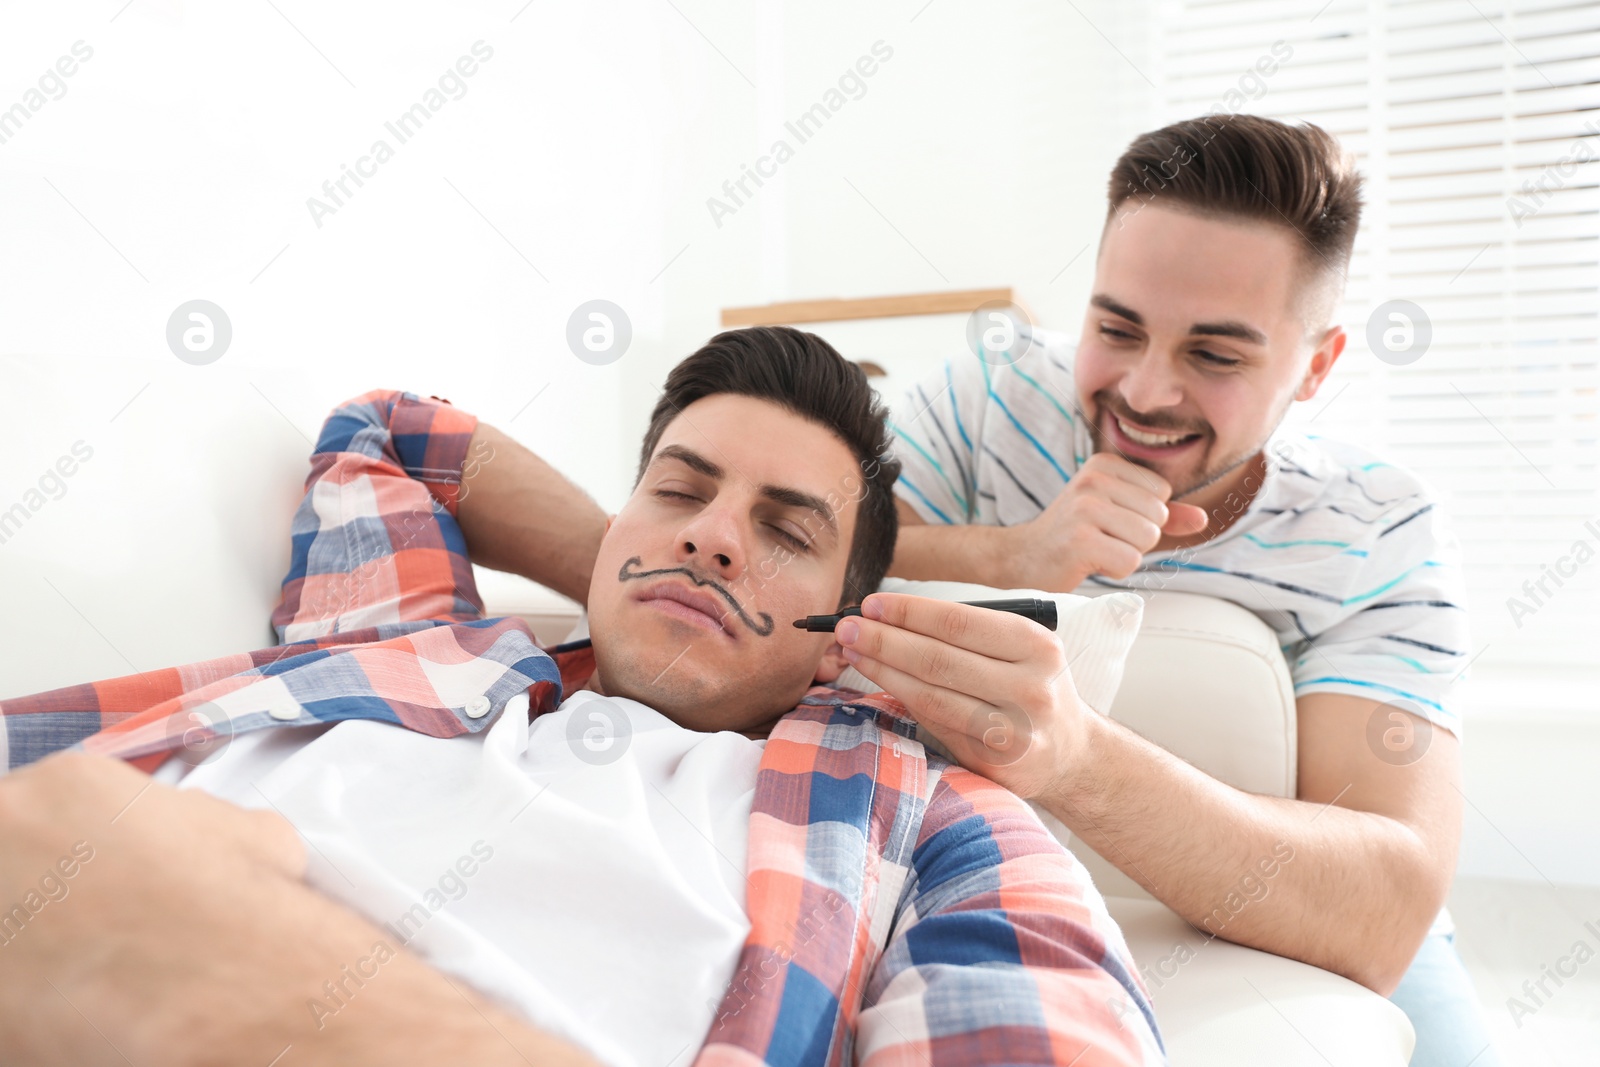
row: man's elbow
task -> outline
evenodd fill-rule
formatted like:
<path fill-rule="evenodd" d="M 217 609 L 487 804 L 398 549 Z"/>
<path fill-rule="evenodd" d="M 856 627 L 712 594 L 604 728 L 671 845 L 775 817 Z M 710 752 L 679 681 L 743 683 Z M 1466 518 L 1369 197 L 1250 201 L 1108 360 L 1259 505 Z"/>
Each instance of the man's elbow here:
<path fill-rule="evenodd" d="M 1385 997 L 1389 997 L 1404 978 L 1445 902 L 1451 878 L 1447 876 L 1442 877 L 1428 865 L 1419 862 L 1412 870 L 1407 892 L 1395 902 L 1391 920 L 1386 923 L 1366 925 L 1348 967 L 1335 968 L 1339 973 Z"/>
<path fill-rule="evenodd" d="M 1344 971 L 1342 975 L 1387 999 L 1397 989 L 1415 955 L 1416 947 L 1420 946 L 1420 940 L 1417 946 L 1413 946 L 1409 955 L 1392 952 L 1371 956 L 1363 960 L 1360 965 Z"/>

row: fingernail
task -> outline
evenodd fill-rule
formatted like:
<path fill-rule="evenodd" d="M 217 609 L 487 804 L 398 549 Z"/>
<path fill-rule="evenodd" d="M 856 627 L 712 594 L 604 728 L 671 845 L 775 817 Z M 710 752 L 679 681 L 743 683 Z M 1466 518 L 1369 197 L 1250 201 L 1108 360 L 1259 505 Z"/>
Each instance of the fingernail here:
<path fill-rule="evenodd" d="M 859 624 L 852 619 L 847 618 L 837 623 L 835 629 L 836 640 L 842 645 L 852 644 L 859 638 Z"/>
<path fill-rule="evenodd" d="M 851 648 L 847 648 L 842 651 L 842 654 L 847 661 L 854 663 L 858 661 L 861 655 L 858 650 Z"/>
<path fill-rule="evenodd" d="M 869 597 L 862 603 L 862 613 L 865 617 L 873 619 L 881 619 L 882 613 L 882 602 L 873 597 Z"/>

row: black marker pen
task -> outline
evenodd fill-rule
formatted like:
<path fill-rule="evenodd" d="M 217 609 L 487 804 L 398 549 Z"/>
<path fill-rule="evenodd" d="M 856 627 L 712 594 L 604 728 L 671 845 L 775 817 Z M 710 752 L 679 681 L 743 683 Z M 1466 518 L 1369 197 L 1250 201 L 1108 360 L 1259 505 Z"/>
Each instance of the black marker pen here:
<path fill-rule="evenodd" d="M 1057 608 L 1054 600 L 1035 598 L 1017 598 L 958 603 L 1021 615 L 1054 631 L 1057 626 Z M 814 615 L 794 621 L 793 626 L 813 632 L 833 632 L 837 623 L 844 618 L 863 614 L 858 606 L 852 606 L 836 614 Z"/>

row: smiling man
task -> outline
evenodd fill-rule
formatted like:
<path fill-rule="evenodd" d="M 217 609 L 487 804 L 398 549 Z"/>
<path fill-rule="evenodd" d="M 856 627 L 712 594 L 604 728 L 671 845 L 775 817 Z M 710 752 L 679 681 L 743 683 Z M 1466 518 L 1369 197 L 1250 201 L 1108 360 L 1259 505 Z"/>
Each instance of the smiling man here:
<path fill-rule="evenodd" d="M 1165 1061 L 1150 1005 L 1124 941 L 1084 871 L 1015 794 L 926 752 L 894 699 L 831 688 L 845 661 L 832 636 L 795 630 L 792 619 L 856 603 L 882 579 L 898 531 L 885 416 L 860 370 L 811 334 L 767 328 L 721 334 L 671 371 L 643 442 L 634 492 L 610 518 L 525 448 L 440 399 L 378 391 L 341 405 L 324 424 L 292 533 L 292 564 L 273 621 L 282 644 L 252 653 L 0 702 L 0 908 L 0 1059 L 9 1065 L 125 1063 L 545 1063 L 661 1066 L 852 1063 L 1149 1065 Z M 484 618 L 468 559 L 525 574 L 587 603 L 591 637 L 542 650 L 519 618 Z M 1060 644 L 1043 626 L 976 608 L 901 597 L 924 625 L 954 619 L 1073 698 Z"/>
<path fill-rule="evenodd" d="M 1114 166 L 1089 307 L 1075 345 L 1033 330 L 1008 349 L 951 360 L 908 394 L 896 425 L 902 529 L 890 574 L 1062 591 L 1170 590 L 1231 599 L 1277 632 L 1293 675 L 1298 714 L 1298 799 L 1242 794 L 1096 713 L 1034 716 L 1034 748 L 1022 761 L 983 770 L 1042 803 L 1102 855 L 1195 925 L 1203 928 L 1241 876 L 1284 840 L 1303 858 L 1278 873 L 1270 897 L 1229 921 L 1219 936 L 1333 970 L 1393 998 L 1418 1031 L 1414 1064 L 1488 1067 L 1494 1056 L 1442 907 L 1455 869 L 1462 813 L 1458 714 L 1451 688 L 1469 658 L 1459 554 L 1433 494 L 1411 474 L 1356 447 L 1290 432 L 1280 425 L 1290 405 L 1315 398 L 1347 342 L 1334 319 L 1360 217 L 1360 179 L 1332 136 L 1317 128 L 1231 114 L 1179 123 L 1138 137 Z M 851 646 L 859 668 L 939 733 L 963 723 L 1004 671 L 907 624 L 890 606 Z M 933 660 L 966 668 L 937 675 L 923 666 Z"/>

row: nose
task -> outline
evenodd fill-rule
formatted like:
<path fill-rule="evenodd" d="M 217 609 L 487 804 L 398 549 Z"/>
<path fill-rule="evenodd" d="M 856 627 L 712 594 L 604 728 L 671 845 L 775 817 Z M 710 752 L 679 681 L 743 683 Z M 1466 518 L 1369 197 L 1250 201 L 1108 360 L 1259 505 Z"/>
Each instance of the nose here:
<path fill-rule="evenodd" d="M 1153 414 L 1160 411 L 1180 407 L 1183 397 L 1181 386 L 1167 359 L 1153 352 L 1146 352 L 1127 369 L 1117 384 L 1117 390 L 1126 406 L 1134 413 Z"/>
<path fill-rule="evenodd" d="M 730 509 L 713 504 L 699 511 L 680 533 L 676 549 L 676 558 L 681 565 L 697 565 L 695 569 L 713 574 L 729 583 L 744 571 L 747 558 L 737 518 Z"/>

